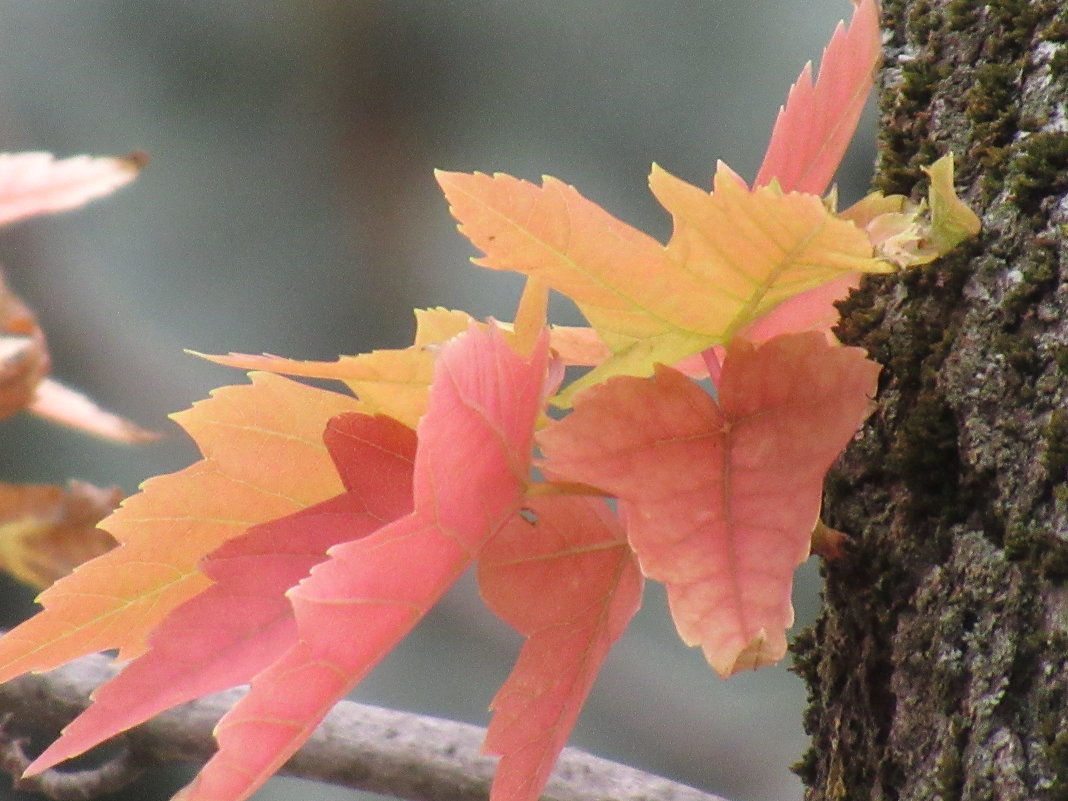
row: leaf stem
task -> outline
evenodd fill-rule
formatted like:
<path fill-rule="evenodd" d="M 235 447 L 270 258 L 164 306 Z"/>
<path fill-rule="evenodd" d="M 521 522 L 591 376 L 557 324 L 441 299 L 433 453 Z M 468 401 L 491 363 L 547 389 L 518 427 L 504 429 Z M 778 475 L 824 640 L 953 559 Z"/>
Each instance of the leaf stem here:
<path fill-rule="evenodd" d="M 722 367 L 716 349 L 716 345 L 705 350 L 701 354 L 703 359 L 708 369 L 711 380 L 714 386 L 717 388 L 721 377 Z"/>
<path fill-rule="evenodd" d="M 517 350 L 524 355 L 530 354 L 547 324 L 547 309 L 550 285 L 539 279 L 531 277 L 526 280 L 521 298 L 517 310 L 514 325 Z"/>

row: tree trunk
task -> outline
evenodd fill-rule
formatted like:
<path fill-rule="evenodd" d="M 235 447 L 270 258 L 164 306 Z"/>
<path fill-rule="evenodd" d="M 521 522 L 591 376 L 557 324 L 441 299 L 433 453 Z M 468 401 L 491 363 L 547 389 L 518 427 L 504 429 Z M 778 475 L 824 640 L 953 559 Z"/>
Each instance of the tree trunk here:
<path fill-rule="evenodd" d="M 845 343 L 863 346 L 884 366 L 877 409 L 828 479 L 824 518 L 855 538 L 847 555 L 826 567 L 825 612 L 795 643 L 796 666 L 811 688 L 806 724 L 814 744 L 798 767 L 810 800 L 1068 799 L 1068 351 L 1068 285 L 1063 285 L 1068 217 L 1068 6 L 1061 0 L 884 0 L 886 47 L 881 93 L 877 189 L 908 194 L 926 180 L 920 168 L 949 150 L 957 154 L 957 187 L 985 224 L 981 238 L 927 267 L 869 279 L 842 307 L 839 335 Z"/>

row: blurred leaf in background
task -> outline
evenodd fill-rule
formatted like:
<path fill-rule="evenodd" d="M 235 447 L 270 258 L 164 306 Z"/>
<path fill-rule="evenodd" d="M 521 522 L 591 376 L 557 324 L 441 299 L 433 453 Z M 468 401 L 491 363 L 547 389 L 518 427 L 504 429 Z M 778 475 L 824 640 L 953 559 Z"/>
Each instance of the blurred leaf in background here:
<path fill-rule="evenodd" d="M 76 566 L 115 547 L 115 539 L 95 526 L 101 519 L 117 507 L 122 495 L 118 488 L 99 488 L 85 482 L 71 480 L 65 488 L 47 485 L 17 485 L 0 483 L 0 567 L 35 588 L 42 589 L 71 572 Z"/>

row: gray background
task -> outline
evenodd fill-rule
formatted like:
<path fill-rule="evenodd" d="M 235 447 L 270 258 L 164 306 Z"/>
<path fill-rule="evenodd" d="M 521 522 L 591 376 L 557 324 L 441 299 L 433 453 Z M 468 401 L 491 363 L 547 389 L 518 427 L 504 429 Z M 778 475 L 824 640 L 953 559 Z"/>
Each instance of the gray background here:
<path fill-rule="evenodd" d="M 182 349 L 279 353 L 308 359 L 410 343 L 413 306 L 445 305 L 510 319 L 519 282 L 468 265 L 473 249 L 456 231 L 431 175 L 432 168 L 509 172 L 532 180 L 546 173 L 564 179 L 620 217 L 662 238 L 670 226 L 644 185 L 651 161 L 706 187 L 717 157 L 751 179 L 759 164 L 777 108 L 805 60 L 817 58 L 837 19 L 851 10 L 846 0 L 570 0 L 219 1 L 83 0 L 67 2 L 1 0 L 0 5 L 0 149 L 112 154 L 143 148 L 154 160 L 139 181 L 116 196 L 74 213 L 23 223 L 0 232 L 0 258 L 13 285 L 37 310 L 53 348 L 56 375 L 145 425 L 171 431 L 165 442 L 136 450 L 111 446 L 25 418 L 0 426 L 1 481 L 61 482 L 71 476 L 133 490 L 144 477 L 185 467 L 197 454 L 164 416 L 243 376 L 183 355 Z M 674 634 L 659 587 L 650 586 L 639 619 L 613 652 L 572 739 L 572 744 L 739 799 L 797 800 L 801 786 L 787 769 L 803 750 L 801 682 L 782 666 L 722 682 Z M 363 700 L 485 724 L 488 700 L 508 670 L 519 641 L 481 607 L 467 580 L 356 693 Z M 866 128 L 839 178 L 846 203 L 863 193 L 873 156 Z M 350 798 L 354 794 L 276 780 L 257 799 Z M 799 620 L 811 618 L 818 594 L 817 569 L 808 564 L 796 592 Z M 27 613 L 29 593 L 6 585 L 5 623 Z M 136 798 L 164 797 L 179 779 L 171 774 L 169 789 L 138 788 Z M 577 321 L 562 304 L 557 322 Z"/>

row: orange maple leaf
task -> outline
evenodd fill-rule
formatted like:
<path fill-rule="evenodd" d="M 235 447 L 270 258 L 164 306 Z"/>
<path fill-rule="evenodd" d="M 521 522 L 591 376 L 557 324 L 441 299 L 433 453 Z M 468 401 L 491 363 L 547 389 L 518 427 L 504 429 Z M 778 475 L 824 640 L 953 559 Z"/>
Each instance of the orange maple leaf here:
<path fill-rule="evenodd" d="M 210 582 L 196 567 L 200 558 L 257 523 L 281 517 L 336 495 L 343 486 L 320 438 L 327 421 L 339 413 L 361 410 L 356 399 L 312 388 L 273 375 L 252 375 L 252 385 L 225 387 L 174 418 L 197 441 L 205 458 L 178 473 L 151 479 L 102 525 L 121 546 L 87 563 L 42 593 L 39 600 L 45 609 L 0 638 L 0 683 L 29 670 L 47 670 L 88 653 L 119 647 L 123 660 L 142 653 L 148 633 L 172 609 L 205 589 Z"/>
<path fill-rule="evenodd" d="M 894 268 L 874 257 L 869 237 L 852 223 L 837 219 L 816 195 L 785 194 L 775 187 L 748 188 L 722 164 L 711 195 L 654 167 L 649 182 L 658 200 L 672 213 L 676 227 L 667 247 L 618 220 L 568 186 L 548 176 L 540 187 L 505 175 L 438 173 L 438 177 L 463 233 L 487 255 L 476 263 L 494 269 L 518 271 L 544 282 L 574 300 L 614 356 L 566 389 L 560 400 L 566 405 L 579 390 L 617 374 L 648 375 L 656 363 L 673 363 L 715 345 L 725 344 L 735 333 L 790 297 L 853 272 L 886 272 Z"/>

